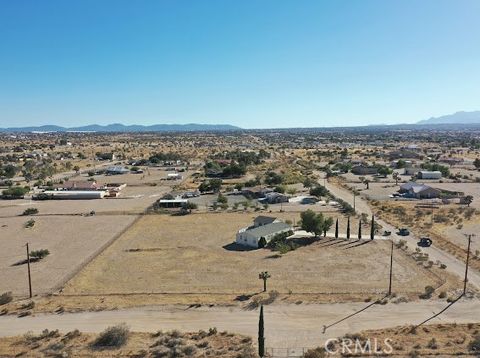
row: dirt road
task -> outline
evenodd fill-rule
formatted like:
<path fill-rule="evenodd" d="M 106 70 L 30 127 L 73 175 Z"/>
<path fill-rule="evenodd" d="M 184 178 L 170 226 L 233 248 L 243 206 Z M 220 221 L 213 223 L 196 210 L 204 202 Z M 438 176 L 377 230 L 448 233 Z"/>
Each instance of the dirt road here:
<path fill-rule="evenodd" d="M 435 262 L 438 260 L 447 265 L 447 270 L 459 276 L 459 280 L 463 280 L 465 272 L 465 264 L 455 257 L 432 245 L 430 248 L 421 248 L 422 251 L 429 254 L 429 259 Z M 408 236 L 403 237 L 396 234 L 397 228 L 382 220 L 378 219 L 376 220 L 384 229 L 392 232 L 391 238 L 396 242 L 402 239 L 407 241 L 410 247 L 417 247 L 418 238 L 411 234 Z M 345 189 L 325 181 L 326 188 L 335 196 L 353 205 L 353 196 L 351 192 Z M 356 209 L 358 213 L 366 213 L 370 216 L 372 215 L 372 211 L 365 199 L 358 195 L 355 200 L 356 204 Z M 478 288 L 480 288 L 480 273 L 470 268 L 468 278 L 469 276 L 469 283 Z M 320 171 L 317 174 L 323 175 Z M 320 184 L 324 183 L 323 178 Z"/>
<path fill-rule="evenodd" d="M 274 348 L 313 347 L 322 344 L 327 339 L 337 337 L 347 333 L 356 332 L 366 329 L 377 329 L 420 322 L 438 312 L 448 304 L 444 301 L 423 301 L 399 304 L 374 305 L 366 310 L 329 328 L 323 334 L 323 325 L 327 326 L 366 307 L 368 303 L 358 303 L 295 305 L 276 304 L 265 307 L 265 320 L 267 347 Z M 22 334 L 28 331 L 38 332 L 44 329 L 58 329 L 64 332 L 76 329 L 86 332 L 98 332 L 114 324 L 125 322 L 133 331 L 149 331 L 179 329 L 185 331 L 193 331 L 215 327 L 220 331 L 236 332 L 257 338 L 258 311 L 247 311 L 237 307 L 204 307 L 193 309 L 177 306 L 159 306 L 125 310 L 77 313 L 57 315 L 39 315 L 32 317 L 19 318 L 12 316 L 0 317 L 0 336 L 8 336 Z M 480 321 L 480 301 L 464 299 L 458 302 L 437 318 L 431 321 L 433 323 L 446 322 L 455 322 L 459 323 L 476 322 Z"/>

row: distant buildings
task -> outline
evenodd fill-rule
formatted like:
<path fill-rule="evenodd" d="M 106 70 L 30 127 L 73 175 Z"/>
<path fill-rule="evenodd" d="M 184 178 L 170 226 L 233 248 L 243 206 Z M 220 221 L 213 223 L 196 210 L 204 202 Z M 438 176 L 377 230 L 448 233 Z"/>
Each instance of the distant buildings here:
<path fill-rule="evenodd" d="M 166 179 L 169 180 L 180 180 L 182 179 L 182 175 L 178 173 L 168 173 Z"/>
<path fill-rule="evenodd" d="M 105 172 L 107 176 L 108 175 L 117 175 L 126 174 L 130 172 L 130 170 L 122 166 L 110 166 L 112 167 L 108 167 Z"/>
<path fill-rule="evenodd" d="M 420 179 L 441 179 L 442 177 L 442 173 L 439 171 L 420 171 L 417 173 L 417 177 Z"/>
<path fill-rule="evenodd" d="M 373 175 L 378 174 L 378 168 L 373 166 L 362 165 L 358 165 L 353 167 L 352 166 L 351 172 L 356 175 Z"/>

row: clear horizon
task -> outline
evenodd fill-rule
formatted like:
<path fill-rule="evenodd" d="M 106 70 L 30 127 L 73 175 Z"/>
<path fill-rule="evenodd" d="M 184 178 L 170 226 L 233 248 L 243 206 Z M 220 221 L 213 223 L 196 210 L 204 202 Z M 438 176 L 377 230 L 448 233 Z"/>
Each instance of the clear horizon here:
<path fill-rule="evenodd" d="M 245 128 L 328 127 L 411 123 L 460 111 L 479 110 L 480 56 L 480 2 L 472 0 L 379 1 L 253 1 L 231 2 L 207 0 L 202 2 L 188 1 L 86 1 L 78 2 L 24 0 L 2 3 L 0 15 L 0 79 L 0 127 L 16 127 L 50 125 L 73 127 L 95 124 L 106 125 L 114 123 L 150 125 L 155 124 L 229 124 Z"/>

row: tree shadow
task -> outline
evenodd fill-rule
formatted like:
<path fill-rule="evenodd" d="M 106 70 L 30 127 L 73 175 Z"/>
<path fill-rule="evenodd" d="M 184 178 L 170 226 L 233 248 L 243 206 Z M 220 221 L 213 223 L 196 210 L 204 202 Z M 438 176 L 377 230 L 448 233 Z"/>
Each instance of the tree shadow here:
<path fill-rule="evenodd" d="M 235 251 L 239 252 L 244 251 L 249 251 L 258 250 L 255 248 L 242 245 L 241 245 L 235 242 L 233 242 L 223 246 L 222 248 L 228 251 Z"/>
<path fill-rule="evenodd" d="M 344 248 L 344 250 L 350 249 L 364 245 L 365 245 L 373 241 L 374 240 L 367 239 L 369 240 L 366 240 L 357 244 Z"/>

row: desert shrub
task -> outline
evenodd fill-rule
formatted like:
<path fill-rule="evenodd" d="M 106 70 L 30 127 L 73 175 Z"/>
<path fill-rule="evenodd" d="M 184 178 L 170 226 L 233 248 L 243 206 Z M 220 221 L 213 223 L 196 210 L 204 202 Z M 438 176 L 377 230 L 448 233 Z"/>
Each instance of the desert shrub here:
<path fill-rule="evenodd" d="M 426 286 L 425 288 L 425 292 L 423 294 L 419 295 L 419 298 L 424 299 L 430 299 L 435 290 L 432 286 Z"/>
<path fill-rule="evenodd" d="M 31 219 L 27 221 L 24 226 L 26 228 L 32 228 L 35 224 L 35 220 L 33 219 Z"/>
<path fill-rule="evenodd" d="M 310 349 L 304 354 L 304 358 L 322 358 L 326 357 L 326 353 L 324 348 L 322 347 L 316 347 L 318 348 Z"/>
<path fill-rule="evenodd" d="M 3 305 L 8 303 L 12 301 L 13 299 L 13 297 L 12 292 L 6 292 L 0 295 L 0 305 Z"/>
<path fill-rule="evenodd" d="M 37 214 L 39 213 L 37 212 L 39 212 L 37 208 L 28 208 L 21 214 L 24 216 L 32 215 Z"/>
<path fill-rule="evenodd" d="M 47 249 L 41 249 L 39 250 L 35 250 L 30 252 L 30 256 L 32 259 L 36 259 L 38 260 L 42 259 L 50 254 L 49 250 Z"/>
<path fill-rule="evenodd" d="M 470 351 L 475 352 L 480 352 L 480 335 L 476 335 L 473 340 L 469 343 L 468 347 Z"/>
<path fill-rule="evenodd" d="M 432 349 L 436 349 L 438 348 L 438 344 L 435 338 L 432 338 L 429 342 L 428 341 L 427 348 Z"/>
<path fill-rule="evenodd" d="M 93 343 L 93 347 L 98 348 L 106 347 L 111 348 L 116 348 L 125 345 L 128 339 L 130 333 L 128 328 L 125 324 L 122 324 L 110 327 L 109 327 L 102 332 Z"/>

